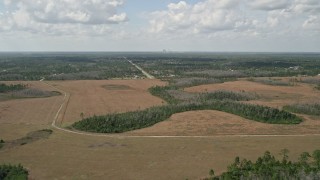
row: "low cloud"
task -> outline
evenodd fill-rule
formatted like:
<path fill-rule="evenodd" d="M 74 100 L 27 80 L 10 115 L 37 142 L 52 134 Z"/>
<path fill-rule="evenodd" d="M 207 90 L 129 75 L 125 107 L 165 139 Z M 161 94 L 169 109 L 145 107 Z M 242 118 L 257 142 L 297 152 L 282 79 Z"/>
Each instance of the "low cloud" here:
<path fill-rule="evenodd" d="M 214 37 L 218 33 L 223 35 L 237 33 L 244 36 L 251 34 L 256 36 L 260 35 L 263 37 L 286 33 L 296 34 L 294 31 L 302 31 L 308 29 L 319 29 L 319 22 L 320 4 L 320 0 L 247 0 L 243 1 L 227 0 L 205 0 L 193 4 L 182 1 L 175 3 L 170 3 L 165 10 L 151 12 L 149 18 L 149 32 L 154 34 L 167 36 L 172 35 L 172 37 L 186 35 L 184 36 L 195 35 L 203 35 L 209 37 Z"/>

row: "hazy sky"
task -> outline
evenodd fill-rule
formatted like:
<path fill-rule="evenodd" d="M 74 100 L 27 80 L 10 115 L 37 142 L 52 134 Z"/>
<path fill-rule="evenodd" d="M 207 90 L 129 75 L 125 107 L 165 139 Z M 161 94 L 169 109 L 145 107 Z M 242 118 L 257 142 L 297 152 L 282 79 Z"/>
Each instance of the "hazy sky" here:
<path fill-rule="evenodd" d="M 0 51 L 160 51 L 164 49 L 176 51 L 221 51 L 306 52 L 320 52 L 320 0 L 188 0 L 184 1 L 162 0 L 0 0 Z"/>

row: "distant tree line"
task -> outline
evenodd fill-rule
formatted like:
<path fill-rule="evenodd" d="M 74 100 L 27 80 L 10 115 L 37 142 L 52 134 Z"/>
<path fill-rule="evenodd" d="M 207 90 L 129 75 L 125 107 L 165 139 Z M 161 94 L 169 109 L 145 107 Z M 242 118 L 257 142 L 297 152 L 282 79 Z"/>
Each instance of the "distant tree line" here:
<path fill-rule="evenodd" d="M 228 166 L 227 172 L 222 173 L 221 175 L 215 176 L 214 170 L 210 170 L 209 173 L 210 177 L 205 180 L 227 180 L 260 179 L 267 180 L 271 179 L 278 180 L 287 180 L 292 179 L 296 180 L 301 179 L 320 179 L 320 150 L 315 150 L 312 155 L 307 152 L 303 152 L 300 156 L 298 162 L 293 162 L 288 160 L 289 156 L 288 157 L 289 150 L 283 149 L 281 151 L 282 159 L 278 160 L 268 151 L 265 152 L 263 156 L 259 157 L 255 162 L 245 159 L 242 160 L 238 157 L 236 157 L 233 163 Z"/>

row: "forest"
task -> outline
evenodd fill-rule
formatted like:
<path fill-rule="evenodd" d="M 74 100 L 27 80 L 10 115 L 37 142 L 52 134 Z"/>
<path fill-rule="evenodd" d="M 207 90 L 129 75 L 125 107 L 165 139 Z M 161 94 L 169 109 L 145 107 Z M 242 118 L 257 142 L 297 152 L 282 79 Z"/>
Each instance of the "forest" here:
<path fill-rule="evenodd" d="M 320 67 L 320 54 L 314 53 L 299 54 L 291 53 L 190 53 L 166 53 L 168 54 L 154 52 L 150 53 L 146 52 L 134 53 L 127 52 L 75 53 L 64 53 L 0 53 L 0 81 L 21 80 L 39 80 L 43 78 L 47 80 L 73 80 L 86 79 L 90 80 L 99 79 L 126 78 L 144 78 L 143 74 L 129 63 L 126 58 L 138 65 L 157 78 L 167 80 L 173 80 L 183 78 L 202 78 L 202 80 L 197 79 L 194 83 L 204 81 L 212 81 L 212 79 L 224 79 L 246 77 L 256 77 L 289 76 L 309 75 L 312 76 L 320 74 L 319 65 Z"/>
<path fill-rule="evenodd" d="M 95 116 L 84 119 L 75 123 L 70 127 L 78 130 L 91 132 L 104 133 L 119 133 L 148 127 L 165 120 L 175 113 L 198 110 L 217 110 L 241 116 L 248 119 L 265 123 L 276 124 L 298 124 L 302 122 L 302 119 L 295 115 L 282 110 L 277 109 L 264 106 L 254 105 L 226 100 L 215 100 L 199 103 L 182 103 L 149 108 L 148 109 L 117 114 L 110 114 L 103 116 Z"/>
<path fill-rule="evenodd" d="M 255 162 L 245 159 L 241 159 L 238 157 L 236 157 L 233 163 L 228 166 L 227 170 L 228 171 L 216 176 L 214 171 L 212 168 L 209 172 L 209 177 L 204 180 L 226 180 L 233 179 L 231 180 L 254 179 L 262 179 L 287 180 L 292 179 L 296 180 L 301 179 L 320 179 L 320 150 L 316 150 L 311 154 L 307 152 L 300 153 L 299 161 L 293 162 L 289 160 L 289 149 L 282 149 L 280 155 L 283 157 L 279 160 L 267 150 L 262 156 L 257 158 Z"/>

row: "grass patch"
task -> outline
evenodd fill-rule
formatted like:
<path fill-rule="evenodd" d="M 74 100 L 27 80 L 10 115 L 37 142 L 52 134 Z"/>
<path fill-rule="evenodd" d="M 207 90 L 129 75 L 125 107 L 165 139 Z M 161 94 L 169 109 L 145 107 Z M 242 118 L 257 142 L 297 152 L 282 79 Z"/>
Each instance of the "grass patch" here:
<path fill-rule="evenodd" d="M 106 89 L 107 90 L 132 90 L 132 88 L 130 86 L 124 85 L 110 84 L 108 85 L 103 85 L 102 87 Z"/>
<path fill-rule="evenodd" d="M 61 93 L 57 91 L 45 91 L 37 89 L 29 88 L 30 89 L 25 89 L 11 92 L 5 93 L 0 93 L 0 101 L 5 101 L 17 99 L 28 98 L 44 98 L 48 97 L 57 96 L 61 95 Z"/>
<path fill-rule="evenodd" d="M 293 86 L 294 82 L 295 81 L 290 82 L 286 82 L 281 80 L 282 79 L 270 79 L 272 78 L 266 79 L 259 79 L 249 78 L 246 80 L 251 81 L 263 84 L 274 86 Z"/>
<path fill-rule="evenodd" d="M 277 86 L 293 86 L 295 81 L 289 82 L 282 81 L 278 79 L 270 79 L 272 78 L 266 79 L 258 79 L 250 78 L 246 80 L 256 82 L 268 85 Z"/>
<path fill-rule="evenodd" d="M 320 116 L 320 105 L 319 103 L 316 103 L 312 104 L 296 104 L 285 106 L 284 105 L 284 109 L 291 112 L 305 114 L 309 115 L 313 115 Z"/>
<path fill-rule="evenodd" d="M 0 145 L 2 144 L 3 146 L 1 147 L 6 148 L 12 148 L 17 147 L 19 146 L 28 144 L 42 139 L 46 139 L 54 132 L 50 129 L 44 129 L 42 130 L 34 131 L 27 134 L 26 136 L 19 139 L 14 140 L 3 143 L 0 143 Z"/>
<path fill-rule="evenodd" d="M 26 89 L 18 91 L 11 93 L 11 96 L 17 98 L 34 98 L 49 97 L 54 96 L 61 95 L 61 93 L 57 91 L 46 91 L 37 89 L 29 88 L 27 89 Z"/>

